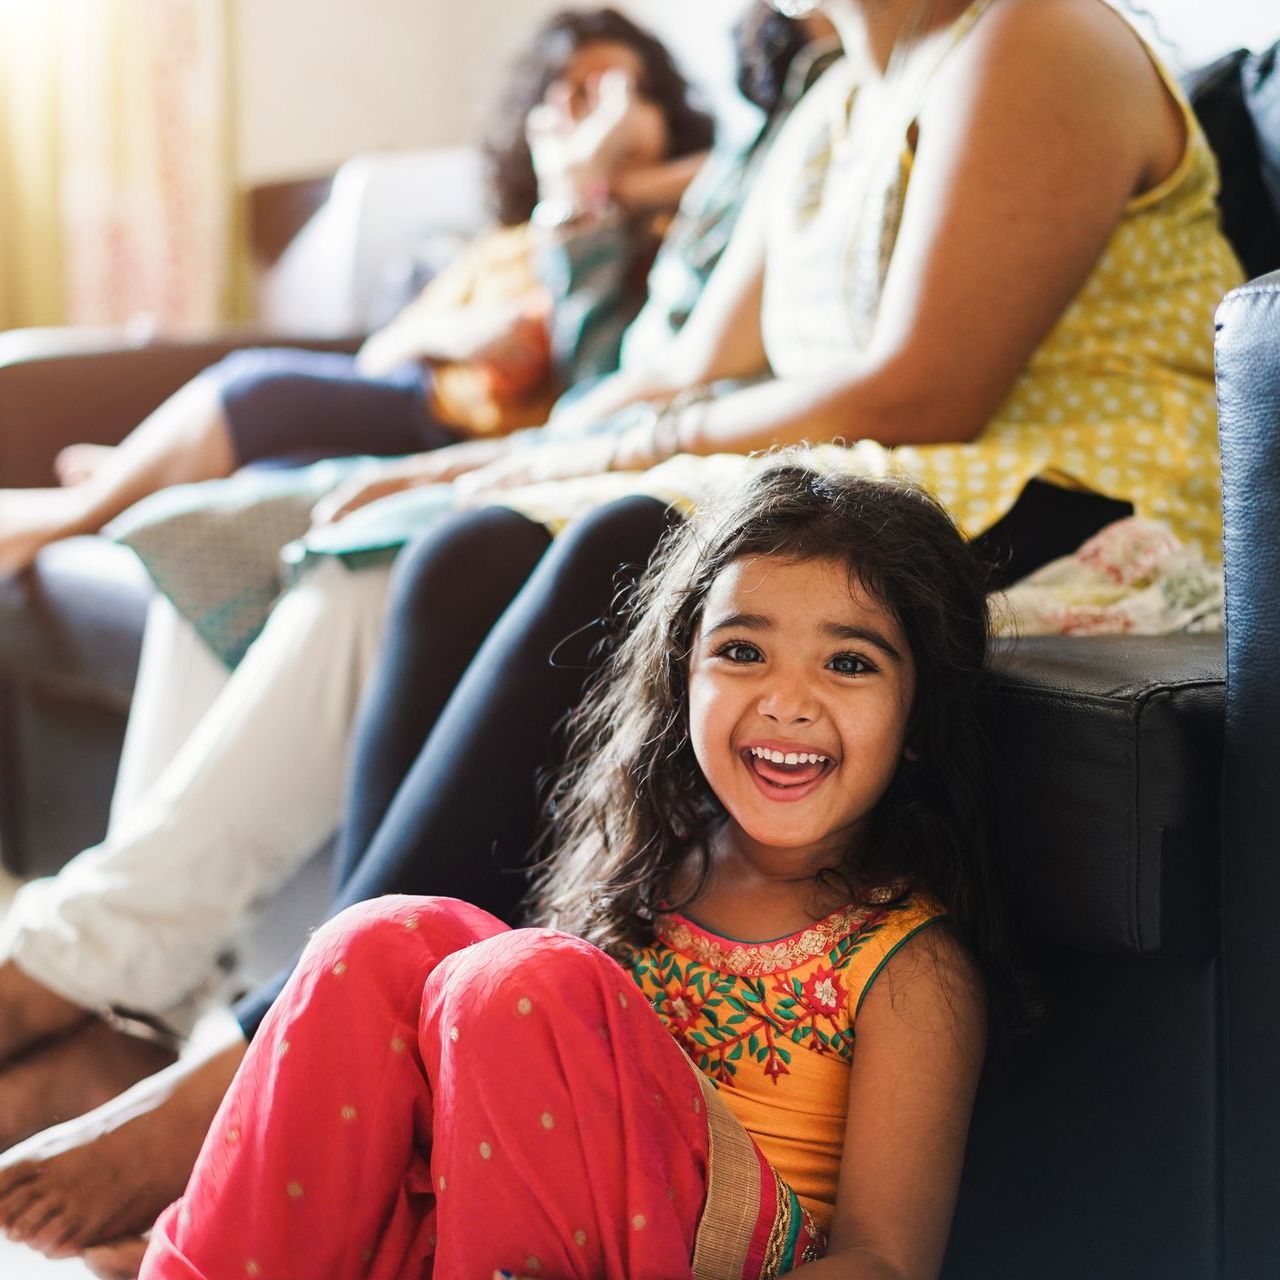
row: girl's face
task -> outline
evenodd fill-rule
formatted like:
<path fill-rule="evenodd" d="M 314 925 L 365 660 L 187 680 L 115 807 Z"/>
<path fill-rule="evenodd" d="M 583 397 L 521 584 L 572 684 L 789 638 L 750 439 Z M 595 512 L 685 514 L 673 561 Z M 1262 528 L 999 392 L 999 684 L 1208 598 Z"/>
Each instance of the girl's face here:
<path fill-rule="evenodd" d="M 860 832 L 902 760 L 915 687 L 915 664 L 898 620 L 864 590 L 841 560 L 758 556 L 737 560 L 716 579 L 708 594 L 689 666 L 689 711 L 692 746 L 704 776 L 728 814 L 728 835 L 744 851 L 786 850 L 799 875 L 837 864 Z"/>

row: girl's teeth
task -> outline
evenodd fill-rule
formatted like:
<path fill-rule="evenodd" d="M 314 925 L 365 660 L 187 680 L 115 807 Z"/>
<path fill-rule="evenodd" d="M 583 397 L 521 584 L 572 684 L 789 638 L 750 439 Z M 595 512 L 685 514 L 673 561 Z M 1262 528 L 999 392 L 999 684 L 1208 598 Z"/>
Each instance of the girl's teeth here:
<path fill-rule="evenodd" d="M 777 764 L 783 764 L 791 766 L 799 764 L 816 764 L 825 762 L 826 757 L 816 753 L 783 753 L 779 751 L 762 748 L 752 748 L 752 754 L 759 758 Z"/>

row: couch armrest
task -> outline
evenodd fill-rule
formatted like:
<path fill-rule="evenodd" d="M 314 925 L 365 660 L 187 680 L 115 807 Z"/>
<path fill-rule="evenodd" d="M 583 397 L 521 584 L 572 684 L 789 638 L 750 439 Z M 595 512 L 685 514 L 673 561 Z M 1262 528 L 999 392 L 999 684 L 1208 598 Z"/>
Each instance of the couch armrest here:
<path fill-rule="evenodd" d="M 1280 1050 L 1280 1020 L 1277 1016 L 1277 921 L 1280 917 L 1280 863 L 1276 857 L 1280 826 L 1280 789 L 1277 785 L 1280 738 L 1280 462 L 1280 280 L 1279 271 L 1231 292 L 1218 310 L 1216 356 L 1223 471 L 1227 682 L 1223 810 L 1224 820 L 1223 911 L 1226 1060 L 1224 1085 L 1225 1147 L 1226 1276 L 1231 1280 L 1274 1273 L 1280 1253 L 1280 1221 L 1275 1212 L 1280 1186 L 1280 1108 L 1275 1089 Z"/>
<path fill-rule="evenodd" d="M 28 487 L 54 484 L 52 464 L 59 449 L 76 442 L 115 444 L 176 389 L 231 351 L 245 346 L 288 345 L 324 350 L 355 350 L 358 338 L 311 340 L 237 332 L 209 341 L 157 341 L 130 346 L 121 333 L 98 331 L 13 331 L 0 336 L 0 487 Z"/>

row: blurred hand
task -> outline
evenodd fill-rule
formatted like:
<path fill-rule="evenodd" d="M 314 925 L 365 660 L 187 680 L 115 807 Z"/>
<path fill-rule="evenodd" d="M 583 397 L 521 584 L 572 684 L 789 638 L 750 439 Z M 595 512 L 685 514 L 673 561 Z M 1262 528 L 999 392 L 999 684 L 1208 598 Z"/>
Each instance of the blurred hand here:
<path fill-rule="evenodd" d="M 600 474 L 608 471 L 615 452 L 614 437 L 595 437 L 568 442 L 546 443 L 512 452 L 496 462 L 460 477 L 455 485 L 459 506 L 482 506 L 493 493 L 519 487 Z"/>
<path fill-rule="evenodd" d="M 547 383 L 551 362 L 549 308 L 539 310 L 526 303 L 515 321 L 505 333 L 486 344 L 475 358 L 487 368 L 492 388 L 497 395 L 506 400 L 513 400 L 535 391 Z"/>
<path fill-rule="evenodd" d="M 449 482 L 469 471 L 495 463 L 507 449 L 504 440 L 474 440 L 363 468 L 320 500 L 312 509 L 312 528 L 337 523 L 356 510 L 380 499 L 411 488 Z"/>
<path fill-rule="evenodd" d="M 517 299 L 470 304 L 461 313 L 466 329 L 470 360 L 501 366 L 522 363 L 534 331 L 545 323 L 529 314 L 527 299 Z"/>

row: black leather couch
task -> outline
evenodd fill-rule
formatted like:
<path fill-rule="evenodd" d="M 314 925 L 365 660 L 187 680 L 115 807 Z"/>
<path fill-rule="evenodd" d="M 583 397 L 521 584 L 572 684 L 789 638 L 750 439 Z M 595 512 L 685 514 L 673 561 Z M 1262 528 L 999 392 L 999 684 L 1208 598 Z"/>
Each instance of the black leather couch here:
<path fill-rule="evenodd" d="M 946 1273 L 948 1280 L 1257 1280 L 1280 1275 L 1280 1000 L 1274 994 L 1273 921 L 1280 920 L 1280 840 L 1280 604 L 1280 274 L 1233 293 L 1220 312 L 1219 367 L 1226 494 L 1228 625 L 1225 659 L 1221 637 L 1034 639 L 1007 645 L 997 654 L 991 712 L 1000 776 L 1000 824 L 1019 927 L 1049 1011 L 1030 1033 L 994 1050 L 980 1098 Z M 0 840 L 11 868 L 46 870 L 101 833 L 146 591 L 125 553 L 90 540 L 49 550 L 26 579 L 0 585 Z M 53 360 L 23 370 L 23 426 L 45 450 L 76 436 L 70 421 L 39 428 L 37 382 L 65 387 L 69 369 Z M 112 376 L 103 356 L 75 368 L 78 399 L 95 403 L 95 378 Z M 16 429 L 0 359 L 0 442 Z M 0 450 L 0 485 L 11 478 Z"/>

